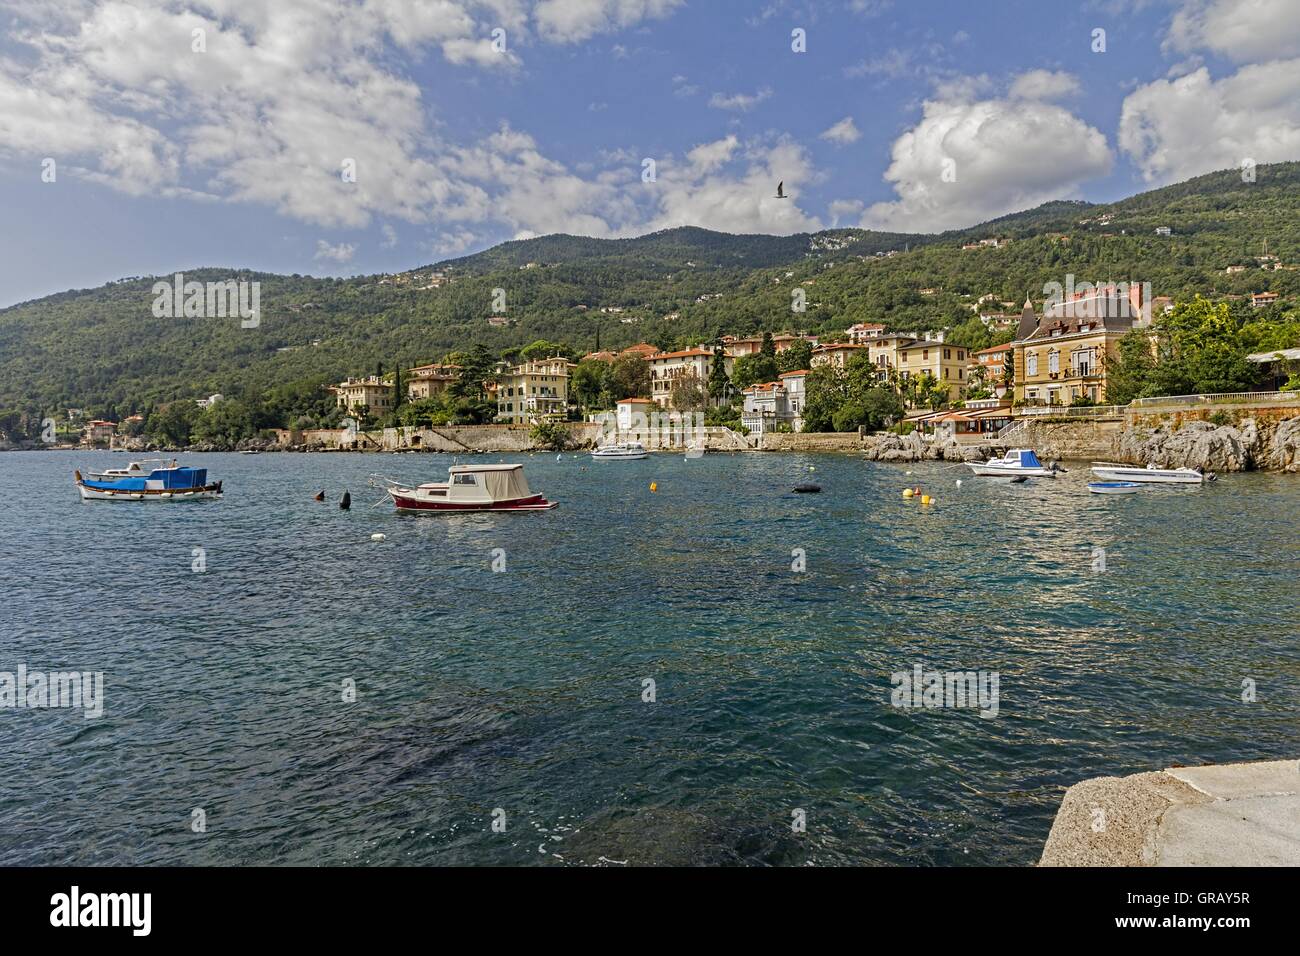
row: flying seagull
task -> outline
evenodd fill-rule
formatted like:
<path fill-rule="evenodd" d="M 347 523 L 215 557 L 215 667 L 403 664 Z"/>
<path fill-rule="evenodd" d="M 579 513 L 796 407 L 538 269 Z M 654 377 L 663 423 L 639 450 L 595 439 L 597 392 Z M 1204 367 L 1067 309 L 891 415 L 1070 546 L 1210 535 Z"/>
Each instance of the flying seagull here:
<path fill-rule="evenodd" d="M 778 185 L 776 197 L 775 198 L 781 199 L 785 199 L 790 198 L 784 193 L 783 184 L 783 180 Z"/>

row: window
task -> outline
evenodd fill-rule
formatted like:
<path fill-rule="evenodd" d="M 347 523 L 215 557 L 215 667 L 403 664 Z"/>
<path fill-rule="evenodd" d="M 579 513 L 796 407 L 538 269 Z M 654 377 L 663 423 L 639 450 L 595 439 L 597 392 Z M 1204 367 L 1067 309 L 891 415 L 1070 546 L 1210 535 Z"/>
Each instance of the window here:
<path fill-rule="evenodd" d="M 457 474 L 453 476 L 453 483 L 459 485 L 477 485 L 475 474 Z"/>
<path fill-rule="evenodd" d="M 1030 376 L 1034 376 L 1038 374 L 1038 357 L 1037 353 L 1028 353 L 1026 356 L 1026 374 Z"/>
<path fill-rule="evenodd" d="M 1059 372 L 1060 361 L 1059 363 L 1060 354 L 1059 351 L 1053 350 L 1048 354 L 1048 368 L 1050 373 L 1055 373 Z"/>
<path fill-rule="evenodd" d="M 928 361 L 928 349 L 923 349 L 922 358 L 923 356 L 923 361 Z"/>
<path fill-rule="evenodd" d="M 943 355 L 944 359 L 951 359 L 951 350 L 946 348 L 943 351 Z"/>

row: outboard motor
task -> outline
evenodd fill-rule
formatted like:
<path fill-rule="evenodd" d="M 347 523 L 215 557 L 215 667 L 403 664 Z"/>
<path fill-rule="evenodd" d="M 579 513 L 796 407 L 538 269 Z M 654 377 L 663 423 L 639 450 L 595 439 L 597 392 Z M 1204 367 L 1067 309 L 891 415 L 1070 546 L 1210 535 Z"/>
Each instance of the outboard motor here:
<path fill-rule="evenodd" d="M 350 492 L 345 490 L 345 491 L 339 504 L 340 510 L 350 510 L 351 501 Z"/>

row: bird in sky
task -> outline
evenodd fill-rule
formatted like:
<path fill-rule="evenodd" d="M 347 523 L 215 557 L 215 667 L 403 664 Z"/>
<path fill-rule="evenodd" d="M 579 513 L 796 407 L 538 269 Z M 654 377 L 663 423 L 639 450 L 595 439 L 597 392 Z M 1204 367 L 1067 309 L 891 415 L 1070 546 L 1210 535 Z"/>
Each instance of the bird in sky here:
<path fill-rule="evenodd" d="M 785 199 L 789 198 L 784 192 L 783 185 L 784 185 L 783 181 L 778 183 L 776 198 L 781 199 Z"/>

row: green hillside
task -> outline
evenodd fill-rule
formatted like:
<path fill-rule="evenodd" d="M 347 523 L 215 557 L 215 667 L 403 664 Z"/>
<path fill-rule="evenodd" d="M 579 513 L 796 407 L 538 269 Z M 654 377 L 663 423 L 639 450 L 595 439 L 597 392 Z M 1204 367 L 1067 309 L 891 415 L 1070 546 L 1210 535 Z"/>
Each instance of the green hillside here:
<path fill-rule="evenodd" d="M 196 268 L 185 277 L 199 281 L 260 280 L 263 317 L 258 329 L 243 329 L 235 319 L 157 319 L 151 314 L 153 277 L 137 278 L 24 303 L 0 311 L 0 412 L 40 414 L 73 407 L 116 418 L 178 398 L 261 393 L 274 386 L 299 382 L 304 390 L 352 374 L 439 359 L 449 351 L 479 346 L 496 355 L 539 339 L 565 342 L 578 352 L 645 341 L 669 348 L 718 335 L 795 327 L 829 334 L 857 321 L 878 321 L 899 329 L 956 328 L 976 346 L 983 329 L 970 323 L 972 302 L 989 292 L 1016 304 L 1072 272 L 1078 281 L 1149 280 L 1155 294 L 1223 296 L 1272 289 L 1293 303 L 1300 292 L 1300 271 L 1263 271 L 1254 262 L 1265 249 L 1286 264 L 1300 263 L 1300 163 L 1259 166 L 1255 183 L 1243 183 L 1237 171 L 1224 171 L 1105 205 L 1058 201 L 969 229 L 932 236 L 912 236 L 847 229 L 786 237 L 729 235 L 688 227 L 620 241 L 557 235 L 507 243 L 478 254 L 437 264 L 393 278 L 324 279 Z M 509 326 L 489 326 L 495 290 L 504 290 Z M 995 236 L 1014 240 L 1002 248 L 961 249 L 962 243 Z M 807 312 L 791 313 L 791 291 L 805 289 Z M 445 276 L 440 288 L 420 288 L 436 270 Z M 1244 273 L 1226 275 L 1225 266 L 1251 265 Z M 1170 226 L 1171 237 L 1156 236 L 1156 226 Z"/>

